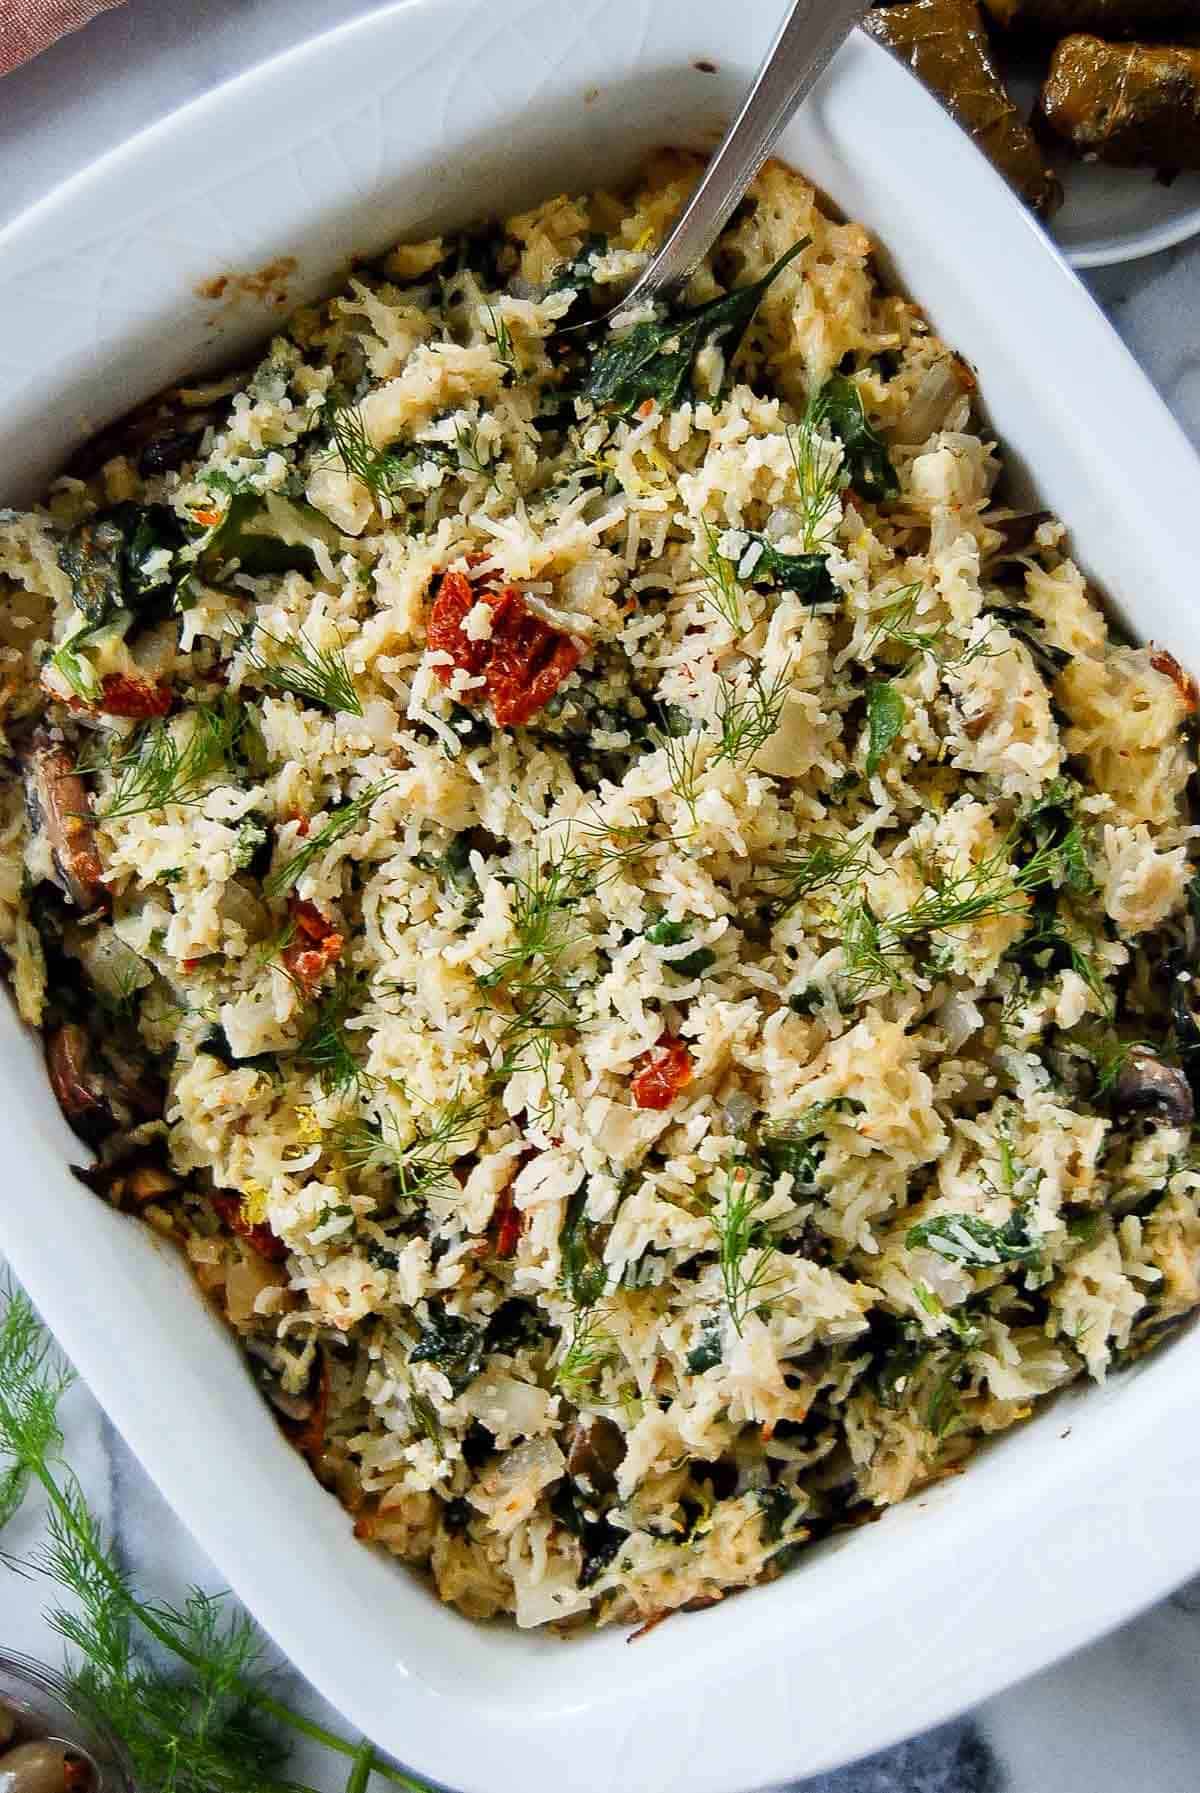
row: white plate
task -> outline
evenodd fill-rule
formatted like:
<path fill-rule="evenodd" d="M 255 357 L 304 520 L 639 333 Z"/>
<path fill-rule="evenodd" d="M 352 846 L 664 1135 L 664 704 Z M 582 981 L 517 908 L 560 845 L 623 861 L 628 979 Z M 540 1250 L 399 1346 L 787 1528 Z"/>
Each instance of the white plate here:
<path fill-rule="evenodd" d="M 1052 235 L 1072 264 L 1081 270 L 1139 259 L 1180 243 L 1200 233 L 1200 174 L 1188 173 L 1165 185 L 1151 171 L 1108 167 L 1098 163 L 1057 163 L 1065 194 L 1063 206 L 1052 221 Z"/>
<path fill-rule="evenodd" d="M 1117 1623 L 1200 1567 L 1195 1491 L 1200 1482 L 1200 1331 L 1098 1389 L 1064 1399 L 984 1452 L 965 1474 L 818 1552 L 780 1581 L 663 1625 L 632 1646 L 615 1630 L 576 1642 L 469 1625 L 397 1566 L 353 1542 L 346 1517 L 275 1431 L 229 1341 L 169 1252 L 72 1182 L 63 1165 L 79 1151 L 52 1104 L 35 1043 L 0 1013 L 5 1162 L 0 1242 L 71 1356 L 180 1515 L 296 1665 L 363 1731 L 422 1773 L 473 1792 L 728 1793 L 836 1765 L 943 1718 Z M 704 141 L 738 97 L 778 17 L 778 1 L 440 0 L 379 11 L 249 74 L 135 139 L 0 234 L 0 500 L 27 494 L 80 436 L 205 356 L 219 362 L 261 334 L 270 314 L 255 297 L 199 298 L 196 284 L 294 255 L 291 297 L 319 290 L 351 253 L 617 173 L 658 142 Z M 1180 520 L 1200 515 L 1200 465 L 1142 375 L 1048 241 L 934 104 L 875 44 L 854 40 L 787 135 L 784 152 L 886 243 L 895 272 L 978 367 L 997 433 L 1069 522 L 1086 565 L 1117 596 L 1133 626 L 1200 666 L 1194 554 Z"/>
<path fill-rule="evenodd" d="M 1168 184 L 1158 179 L 1153 170 L 1117 168 L 1068 156 L 1064 151 L 1050 154 L 1064 191 L 1064 202 L 1049 224 L 1052 236 L 1074 267 L 1091 268 L 1138 259 L 1175 245 L 1200 232 L 1200 173 L 1181 174 Z M 1037 63 L 1022 58 L 1013 63 L 1000 58 L 1011 93 L 1028 117 L 1035 109 L 1046 62 L 1044 55 Z"/>

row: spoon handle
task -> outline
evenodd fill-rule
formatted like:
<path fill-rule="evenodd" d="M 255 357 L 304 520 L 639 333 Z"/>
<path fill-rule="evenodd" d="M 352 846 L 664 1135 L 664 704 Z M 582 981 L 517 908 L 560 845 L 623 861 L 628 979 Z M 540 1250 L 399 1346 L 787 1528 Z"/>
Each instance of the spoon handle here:
<path fill-rule="evenodd" d="M 814 85 L 849 32 L 866 11 L 866 0 L 793 0 L 758 71 L 749 94 L 710 162 L 701 180 L 663 244 L 620 306 L 622 313 L 632 304 L 683 283 L 716 239 L 795 110 Z"/>

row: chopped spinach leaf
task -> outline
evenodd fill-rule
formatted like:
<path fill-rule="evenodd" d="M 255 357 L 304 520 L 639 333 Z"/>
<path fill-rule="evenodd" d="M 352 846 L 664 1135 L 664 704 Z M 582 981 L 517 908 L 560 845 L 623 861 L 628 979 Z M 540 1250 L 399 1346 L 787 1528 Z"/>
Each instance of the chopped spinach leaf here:
<path fill-rule="evenodd" d="M 59 550 L 59 563 L 71 583 L 72 601 L 92 630 L 114 619 L 119 611 L 139 611 L 156 592 L 169 593 L 174 581 L 174 556 L 183 539 L 179 522 L 168 506 L 124 503 L 112 507 L 75 526 L 64 539 Z"/>
<path fill-rule="evenodd" d="M 759 1148 L 773 1176 L 792 1174 L 796 1193 L 811 1194 L 817 1191 L 816 1177 L 823 1158 L 822 1146 L 827 1122 L 837 1114 L 862 1113 L 862 1104 L 849 1097 L 837 1097 L 814 1104 L 793 1119 L 762 1135 Z"/>
<path fill-rule="evenodd" d="M 781 257 L 758 282 L 736 289 L 690 311 L 669 313 L 664 319 L 644 321 L 604 342 L 594 355 L 582 391 L 597 407 L 625 414 L 647 399 L 656 401 L 665 413 L 681 403 L 689 390 L 694 362 L 702 347 L 720 343 L 729 366 L 764 293 L 786 265 L 807 246 L 809 238 L 802 238 Z"/>
<path fill-rule="evenodd" d="M 708 1314 L 701 1323 L 698 1341 L 687 1354 L 686 1360 L 688 1371 L 692 1374 L 701 1374 L 720 1363 L 722 1359 L 721 1324 L 720 1315 Z"/>
<path fill-rule="evenodd" d="M 1053 685 L 1062 671 L 1070 662 L 1072 656 L 1066 651 L 1050 644 L 1045 638 L 1045 624 L 1029 611 L 1017 607 L 998 605 L 987 605 L 985 612 L 1004 624 L 1028 649 L 1040 673 L 1047 684 Z"/>
<path fill-rule="evenodd" d="M 446 1376 L 455 1395 L 460 1394 L 482 1371 L 486 1357 L 485 1330 L 448 1311 L 442 1302 L 429 1301 L 428 1316 L 422 1327 L 419 1342 L 410 1350 L 408 1362 L 412 1363 L 429 1362 Z"/>
<path fill-rule="evenodd" d="M 904 697 L 890 681 L 870 681 L 866 690 L 867 708 L 868 748 L 865 765 L 868 776 L 873 776 L 903 727 L 906 715 L 906 707 Z"/>
<path fill-rule="evenodd" d="M 827 555 L 819 551 L 791 554 L 781 552 L 764 536 L 755 532 L 744 532 L 747 544 L 736 564 L 736 576 L 744 584 L 758 585 L 768 583 L 782 590 L 789 590 L 815 603 L 837 601 L 841 595 L 830 574 Z"/>
<path fill-rule="evenodd" d="M 590 1228 L 585 1216 L 588 1189 L 586 1182 L 569 1198 L 560 1236 L 560 1251 L 563 1283 L 576 1305 L 584 1308 L 593 1306 L 603 1293 L 607 1282 L 606 1268 L 595 1251 Z"/>
<path fill-rule="evenodd" d="M 886 446 L 867 419 L 861 392 L 855 383 L 842 375 L 833 375 L 822 389 L 818 399 L 819 412 L 842 444 L 845 470 L 852 488 L 862 496 L 876 502 L 893 499 L 899 495 L 899 483 Z"/>
<path fill-rule="evenodd" d="M 908 1248 L 927 1247 L 949 1261 L 971 1268 L 985 1268 L 1007 1263 L 1035 1265 L 1041 1261 L 1042 1238 L 1031 1228 L 1029 1204 L 1017 1206 L 1003 1226 L 996 1226 L 973 1215 L 943 1214 L 910 1227 L 904 1240 Z"/>

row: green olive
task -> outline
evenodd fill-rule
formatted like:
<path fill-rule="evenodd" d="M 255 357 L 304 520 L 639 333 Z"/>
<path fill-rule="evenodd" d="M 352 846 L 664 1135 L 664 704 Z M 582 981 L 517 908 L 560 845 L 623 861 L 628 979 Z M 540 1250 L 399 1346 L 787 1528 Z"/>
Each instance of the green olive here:
<path fill-rule="evenodd" d="M 44 1740 L 20 1744 L 0 1755 L 0 1793 L 65 1793 L 68 1786 L 66 1763 L 71 1752 L 62 1742 Z"/>

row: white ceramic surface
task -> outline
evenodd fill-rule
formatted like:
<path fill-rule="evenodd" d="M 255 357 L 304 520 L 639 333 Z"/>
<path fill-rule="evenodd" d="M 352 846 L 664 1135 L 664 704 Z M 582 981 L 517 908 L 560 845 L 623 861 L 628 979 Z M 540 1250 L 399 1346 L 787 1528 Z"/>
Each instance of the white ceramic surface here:
<path fill-rule="evenodd" d="M 1138 260 L 1182 242 L 1200 233 L 1200 173 L 1187 173 L 1165 182 L 1151 169 L 1122 169 L 1069 156 L 1063 148 L 1049 152 L 1063 188 L 1063 204 L 1051 222 L 1051 236 L 1076 268 L 1087 269 Z M 1046 56 L 1035 59 L 1023 53 L 1015 59 L 1000 56 L 1008 87 L 1026 116 L 1034 115 L 1046 66 Z"/>
<path fill-rule="evenodd" d="M 1166 184 L 1150 170 L 1120 169 L 1096 163 L 1064 163 L 1059 167 L 1066 197 L 1052 224 L 1054 238 L 1074 267 L 1088 269 L 1136 260 L 1181 243 L 1200 233 L 1200 173 L 1185 174 Z"/>
<path fill-rule="evenodd" d="M 346 1518 L 275 1432 L 228 1342 L 168 1253 L 73 1184 L 62 1166 L 78 1149 L 53 1108 L 34 1045 L 4 1016 L 6 1185 L 0 1242 L 79 1368 L 188 1525 L 293 1660 L 354 1723 L 422 1772 L 466 1789 L 727 1793 L 840 1762 L 955 1711 L 1096 1634 L 1179 1581 L 1200 1563 L 1191 1498 L 1200 1464 L 1195 1395 L 1200 1333 L 1099 1389 L 1068 1398 L 976 1461 L 969 1474 L 823 1550 L 782 1581 L 661 1627 L 631 1648 L 617 1633 L 573 1643 L 470 1626 L 350 1538 Z M 198 299 L 197 282 L 293 254 L 292 297 L 318 289 L 349 253 L 621 169 L 655 141 L 704 141 L 746 79 L 776 16 L 775 0 L 696 0 L 687 13 L 646 0 L 419 0 L 371 16 L 243 78 L 126 146 L 0 234 L 0 501 L 26 492 L 77 437 L 197 360 L 226 358 L 265 327 L 257 302 Z M 885 241 L 897 274 L 977 365 L 998 433 L 1072 527 L 1081 556 L 1135 626 L 1200 664 L 1200 630 L 1185 604 L 1195 573 L 1177 521 L 1200 510 L 1200 465 L 1109 327 L 1037 230 L 934 106 L 873 44 L 853 42 L 784 142 L 785 153 Z"/>

